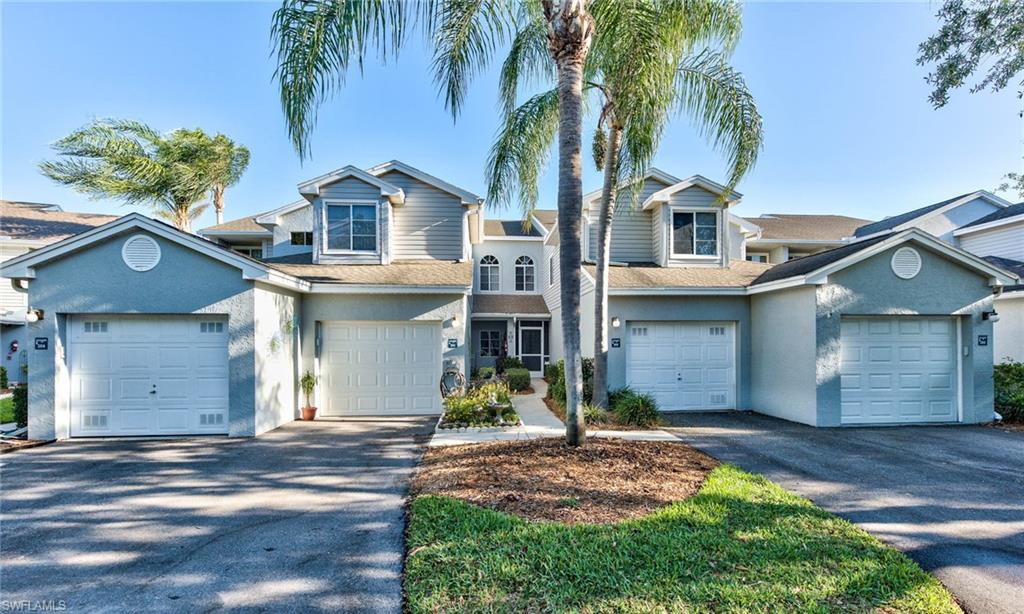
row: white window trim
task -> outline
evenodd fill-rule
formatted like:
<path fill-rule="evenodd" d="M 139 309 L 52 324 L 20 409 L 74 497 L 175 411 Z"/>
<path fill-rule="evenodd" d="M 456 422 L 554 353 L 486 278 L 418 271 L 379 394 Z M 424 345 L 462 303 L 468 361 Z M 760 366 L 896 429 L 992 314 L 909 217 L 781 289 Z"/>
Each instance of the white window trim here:
<path fill-rule="evenodd" d="M 380 204 L 377 200 L 341 199 L 322 199 L 321 216 L 321 253 L 331 255 L 381 255 L 381 243 Z M 330 249 L 328 239 L 327 211 L 329 206 L 373 206 L 375 211 L 375 250 Z"/>
<path fill-rule="evenodd" d="M 477 286 L 481 293 L 489 293 L 496 294 L 501 292 L 501 260 L 492 254 L 485 254 L 477 264 Z M 483 266 L 494 267 L 497 269 L 497 288 L 492 288 L 484 290 L 482 286 L 483 272 Z M 496 262 L 495 264 L 484 264 L 482 260 L 488 256 L 494 258 Z"/>
<path fill-rule="evenodd" d="M 516 293 L 534 293 L 537 291 L 536 264 L 532 257 L 525 255 L 521 255 L 514 260 L 513 281 L 513 288 Z M 531 273 L 532 288 L 526 289 L 525 285 L 526 276 L 524 271 L 523 280 L 524 278 L 524 289 L 520 290 L 518 286 L 518 273 L 520 268 L 525 269 L 529 269 Z M 519 261 L 524 258 L 529 260 L 529 264 L 520 264 Z"/>
<path fill-rule="evenodd" d="M 668 247 L 669 251 L 668 255 L 669 259 L 677 259 L 711 261 L 716 261 L 721 259 L 722 255 L 722 227 L 721 222 L 722 218 L 720 210 L 716 209 L 710 211 L 706 208 L 692 207 L 673 207 L 669 207 L 668 232 L 669 236 Z M 716 255 L 680 254 L 675 253 L 674 248 L 674 243 L 675 239 L 673 230 L 674 216 L 676 212 L 681 213 L 713 213 L 716 217 Z M 696 219 L 694 216 L 694 226 L 696 229 Z M 695 242 L 692 247 L 695 252 L 696 250 Z M 694 241 L 696 241 L 696 232 L 694 232 Z"/>

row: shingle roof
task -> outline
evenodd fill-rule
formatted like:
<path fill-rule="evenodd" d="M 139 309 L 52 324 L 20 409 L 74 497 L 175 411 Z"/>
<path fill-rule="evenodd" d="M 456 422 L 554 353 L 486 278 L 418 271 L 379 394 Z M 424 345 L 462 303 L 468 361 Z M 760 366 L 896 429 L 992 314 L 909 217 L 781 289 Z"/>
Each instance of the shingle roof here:
<path fill-rule="evenodd" d="M 267 266 L 282 272 L 312 282 L 366 285 L 425 286 L 472 286 L 473 268 L 472 262 L 435 261 L 398 261 L 385 265 L 312 264 L 310 253 L 276 258 L 269 258 L 263 261 Z"/>
<path fill-rule="evenodd" d="M 846 237 L 850 237 L 858 227 L 872 223 L 870 220 L 838 215 L 769 214 L 758 217 L 745 219 L 762 229 L 761 240 L 818 241 L 839 241 Z"/>
<path fill-rule="evenodd" d="M 265 233 L 269 232 L 266 228 L 260 225 L 255 222 L 255 216 L 251 216 L 228 221 L 202 229 L 202 232 L 219 231 Z"/>
<path fill-rule="evenodd" d="M 661 267 L 653 263 L 633 264 L 626 266 L 609 266 L 609 284 L 611 288 L 633 289 L 656 288 L 742 288 L 749 285 L 771 265 L 746 261 L 733 261 L 728 268 L 702 267 Z M 596 275 L 596 266 L 585 264 L 585 268 L 592 276 Z"/>
<path fill-rule="evenodd" d="M 985 256 L 983 259 L 997 266 L 1018 276 L 1024 282 L 1024 262 L 1011 259 L 994 256 Z M 1024 290 L 1024 283 L 1011 286 L 1004 287 L 1004 291 L 1013 291 Z"/>
<path fill-rule="evenodd" d="M 483 314 L 517 314 L 548 315 L 549 311 L 541 295 L 509 294 L 473 294 L 472 312 Z"/>
<path fill-rule="evenodd" d="M 848 244 L 835 248 L 804 257 L 798 258 L 776 265 L 763 273 L 755 279 L 751 285 L 761 284 L 807 274 L 853 254 L 857 253 L 888 238 L 890 235 L 884 235 Z"/>
<path fill-rule="evenodd" d="M 557 221 L 557 210 L 535 210 L 533 214 L 536 219 L 544 226 L 546 230 L 551 230 Z"/>
<path fill-rule="evenodd" d="M 87 213 L 66 212 L 53 205 L 49 205 L 0 200 L 0 235 L 14 239 L 54 242 L 91 229 L 116 219 L 119 216 Z"/>
<path fill-rule="evenodd" d="M 1016 216 L 1020 215 L 1024 215 L 1024 202 L 1022 202 L 999 210 L 963 226 L 962 228 L 966 228 Z"/>
<path fill-rule="evenodd" d="M 485 220 L 485 235 L 495 237 L 540 237 L 541 235 L 531 223 L 528 230 L 524 230 L 522 221 L 514 220 Z"/>
<path fill-rule="evenodd" d="M 860 237 L 893 229 L 900 225 L 926 214 L 941 208 L 955 201 L 975 193 L 969 192 L 949 199 L 908 212 L 883 219 L 883 220 L 862 226 L 856 229 L 854 236 Z"/>

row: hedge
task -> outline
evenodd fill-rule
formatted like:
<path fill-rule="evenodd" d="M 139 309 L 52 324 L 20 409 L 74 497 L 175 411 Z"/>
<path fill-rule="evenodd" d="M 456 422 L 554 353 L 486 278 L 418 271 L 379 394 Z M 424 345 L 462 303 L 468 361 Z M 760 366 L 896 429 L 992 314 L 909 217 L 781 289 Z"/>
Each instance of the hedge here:
<path fill-rule="evenodd" d="M 1010 421 L 1024 422 L 1024 363 L 1011 361 L 994 366 L 994 381 L 995 403 L 996 410 L 1005 420 Z"/>

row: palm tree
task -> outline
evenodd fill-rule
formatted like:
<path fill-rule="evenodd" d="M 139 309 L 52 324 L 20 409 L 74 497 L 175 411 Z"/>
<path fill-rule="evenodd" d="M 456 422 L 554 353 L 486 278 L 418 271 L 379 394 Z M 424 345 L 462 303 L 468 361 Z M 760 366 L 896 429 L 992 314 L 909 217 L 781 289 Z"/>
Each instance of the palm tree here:
<path fill-rule="evenodd" d="M 248 165 L 250 158 L 250 152 L 245 146 L 235 144 L 230 138 L 222 134 L 217 134 L 209 143 L 210 156 L 209 171 L 212 176 L 213 182 L 211 190 L 211 196 L 216 218 L 216 223 L 220 225 L 223 221 L 224 195 L 226 188 L 236 184 L 241 178 Z"/>
<path fill-rule="evenodd" d="M 664 126 L 672 112 L 686 112 L 696 120 L 699 131 L 730 156 L 731 170 L 729 184 L 730 190 L 754 164 L 762 139 L 761 118 L 741 76 L 725 62 L 739 36 L 741 18 L 737 4 L 728 0 L 700 2 L 630 0 L 595 0 L 592 9 L 597 31 L 586 71 L 585 89 L 601 102 L 594 144 L 594 159 L 605 175 L 598 207 L 595 293 L 594 404 L 607 408 L 607 365 L 608 335 L 605 323 L 608 299 L 608 267 L 612 219 L 620 185 L 630 186 L 634 204 L 645 171 L 656 152 Z M 492 150 L 488 171 L 489 196 L 500 201 L 518 192 L 521 207 L 528 212 L 536 206 L 538 177 L 553 138 L 554 99 L 551 90 L 535 96 L 513 110 L 518 83 L 543 76 L 524 62 L 536 46 L 534 30 L 522 29 L 515 38 L 501 78 L 502 102 L 510 112 Z M 694 50 L 699 44 L 719 43 L 726 51 Z"/>
<path fill-rule="evenodd" d="M 489 63 L 496 48 L 503 43 L 518 22 L 543 26 L 547 45 L 546 63 L 553 63 L 558 85 L 559 183 L 558 192 L 559 225 L 562 249 L 562 296 L 568 408 L 567 442 L 578 446 L 584 438 L 582 415 L 578 410 L 582 387 L 579 329 L 579 290 L 581 245 L 582 161 L 581 155 L 583 70 L 595 27 L 588 10 L 589 0 L 531 0 L 519 5 L 501 0 L 427 0 L 414 4 L 399 0 L 367 0 L 359 3 L 342 0 L 285 0 L 274 16 L 272 33 L 277 49 L 278 64 L 276 75 L 281 87 L 281 98 L 290 136 L 301 157 L 309 154 L 309 137 L 316 121 L 316 110 L 336 88 L 342 86 L 351 61 L 361 65 L 368 51 L 376 51 L 383 61 L 397 54 L 407 37 L 409 28 L 417 23 L 434 46 L 433 66 L 435 79 L 454 118 L 458 116 L 472 78 Z"/>
<path fill-rule="evenodd" d="M 94 198 L 110 198 L 120 200 L 125 204 L 150 206 L 155 215 L 168 221 L 182 231 L 191 232 L 191 223 L 207 209 L 208 204 L 201 202 L 216 183 L 209 170 L 210 146 L 211 139 L 200 129 L 179 129 L 163 135 L 141 122 L 129 120 L 101 119 L 92 122 L 54 143 L 59 158 L 39 164 L 41 173 L 57 182 L 71 187 Z"/>

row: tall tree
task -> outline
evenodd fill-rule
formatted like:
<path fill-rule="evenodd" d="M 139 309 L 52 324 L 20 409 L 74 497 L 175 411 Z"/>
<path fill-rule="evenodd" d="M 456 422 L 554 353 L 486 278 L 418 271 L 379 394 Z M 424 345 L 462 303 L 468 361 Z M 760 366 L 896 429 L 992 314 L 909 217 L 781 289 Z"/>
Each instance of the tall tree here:
<path fill-rule="evenodd" d="M 229 138 L 222 134 L 218 134 L 210 140 L 208 148 L 208 171 L 212 177 L 211 199 L 215 212 L 217 225 L 223 223 L 224 196 L 226 189 L 236 184 L 241 178 L 249 163 L 250 153 L 246 147 L 236 144 Z"/>
<path fill-rule="evenodd" d="M 635 204 L 642 178 L 659 145 L 664 126 L 672 113 L 686 113 L 696 124 L 697 130 L 730 158 L 730 189 L 753 166 L 762 143 L 762 123 L 756 105 L 741 76 L 727 64 L 727 57 L 740 32 L 740 7 L 728 0 L 595 0 L 592 6 L 596 27 L 594 48 L 585 69 L 585 89 L 600 105 L 593 157 L 605 175 L 598 207 L 596 237 L 594 405 L 607 407 L 607 308 L 608 268 L 612 220 L 620 187 L 631 186 L 631 201 Z M 552 90 L 537 95 L 515 108 L 518 84 L 539 80 L 546 75 L 532 68 L 529 59 L 535 55 L 537 33 L 525 28 L 517 33 L 501 74 L 502 101 L 509 114 L 491 152 L 488 169 L 489 197 L 506 203 L 516 193 L 526 213 L 536 206 L 538 177 L 550 148 L 554 132 L 555 101 Z M 699 44 L 720 43 L 722 51 L 707 49 L 692 53 Z"/>
<path fill-rule="evenodd" d="M 1016 79 L 1024 68 L 1024 3 L 1017 0 L 945 0 L 936 15 L 941 24 L 939 31 L 919 46 L 918 65 L 935 64 L 935 68 L 926 78 L 933 90 L 929 98 L 936 109 L 948 104 L 950 91 L 962 87 L 979 71 L 985 72 L 969 89 L 973 93 L 985 90 L 1000 91 Z M 1011 172 L 1005 176 L 1006 182 L 999 189 L 1003 191 L 1012 189 L 1024 198 L 1024 172 Z M 1019 98 L 1024 98 L 1024 80 L 1017 82 Z M 1018 114 L 1024 118 L 1024 110 Z"/>
<path fill-rule="evenodd" d="M 206 210 L 208 204 L 202 202 L 217 183 L 217 177 L 210 172 L 211 138 L 199 129 L 178 129 L 164 135 L 140 122 L 130 120 L 100 119 L 92 122 L 54 143 L 52 147 L 58 154 L 57 159 L 42 162 L 39 166 L 41 172 L 52 180 L 71 187 L 93 198 L 109 198 L 119 200 L 125 204 L 149 206 L 155 215 L 168 221 L 181 230 L 191 232 L 191 223 Z"/>
<path fill-rule="evenodd" d="M 360 3 L 341 0 L 286 0 L 274 15 L 272 34 L 277 48 L 278 65 L 276 75 L 281 87 L 281 100 L 292 141 L 302 157 L 309 154 L 309 138 L 316 121 L 316 110 L 344 81 L 351 62 L 362 64 L 368 52 L 374 51 L 385 61 L 399 52 L 411 28 L 417 24 L 434 47 L 433 68 L 436 82 L 453 117 L 458 117 L 472 78 L 489 63 L 497 46 L 504 43 L 517 22 L 542 23 L 547 43 L 547 61 L 553 62 L 558 85 L 559 182 L 558 193 L 559 224 L 562 247 L 562 296 L 568 406 L 567 440 L 572 446 L 581 444 L 584 436 L 583 421 L 579 406 L 582 389 L 579 328 L 580 214 L 582 199 L 582 109 L 583 69 L 593 34 L 593 21 L 588 11 L 588 0 L 529 0 L 521 5 L 502 0 L 427 0 L 413 4 L 400 0 L 368 0 Z"/>

